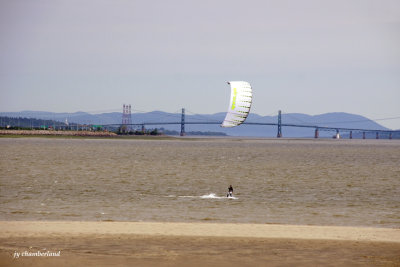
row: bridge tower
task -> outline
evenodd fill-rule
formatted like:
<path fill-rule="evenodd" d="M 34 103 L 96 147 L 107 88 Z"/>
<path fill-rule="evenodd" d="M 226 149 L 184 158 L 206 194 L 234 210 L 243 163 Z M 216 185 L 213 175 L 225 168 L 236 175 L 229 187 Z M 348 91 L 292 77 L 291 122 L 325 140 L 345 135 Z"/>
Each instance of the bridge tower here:
<path fill-rule="evenodd" d="M 121 131 L 125 133 L 129 132 L 131 129 L 132 120 L 131 117 L 131 106 L 130 104 L 128 105 L 123 104 L 123 108 L 122 119 Z"/>
<path fill-rule="evenodd" d="M 180 136 L 185 136 L 185 110 L 186 109 L 182 108 L 181 119 L 181 129 Z"/>
<path fill-rule="evenodd" d="M 282 136 L 281 121 L 281 110 L 279 110 L 278 113 L 278 127 L 277 138 L 281 138 Z"/>

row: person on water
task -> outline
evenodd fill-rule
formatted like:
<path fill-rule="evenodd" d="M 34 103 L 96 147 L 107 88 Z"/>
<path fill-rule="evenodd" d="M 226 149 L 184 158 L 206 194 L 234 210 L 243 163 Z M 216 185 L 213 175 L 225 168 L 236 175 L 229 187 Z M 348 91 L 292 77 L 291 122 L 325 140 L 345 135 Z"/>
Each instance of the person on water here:
<path fill-rule="evenodd" d="M 231 197 L 233 196 L 233 188 L 231 184 L 228 189 L 228 195 L 226 196 Z"/>

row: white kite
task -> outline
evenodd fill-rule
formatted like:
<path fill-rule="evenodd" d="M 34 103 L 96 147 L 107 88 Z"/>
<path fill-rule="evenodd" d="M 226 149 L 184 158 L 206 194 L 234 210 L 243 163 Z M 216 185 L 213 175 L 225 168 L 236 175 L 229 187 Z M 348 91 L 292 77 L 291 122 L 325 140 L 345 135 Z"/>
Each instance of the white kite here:
<path fill-rule="evenodd" d="M 243 123 L 246 119 L 250 111 L 252 100 L 252 90 L 251 86 L 248 82 L 242 81 L 232 81 L 227 83 L 231 85 L 231 95 L 229 108 L 225 118 L 220 127 L 234 127 L 239 125 Z"/>

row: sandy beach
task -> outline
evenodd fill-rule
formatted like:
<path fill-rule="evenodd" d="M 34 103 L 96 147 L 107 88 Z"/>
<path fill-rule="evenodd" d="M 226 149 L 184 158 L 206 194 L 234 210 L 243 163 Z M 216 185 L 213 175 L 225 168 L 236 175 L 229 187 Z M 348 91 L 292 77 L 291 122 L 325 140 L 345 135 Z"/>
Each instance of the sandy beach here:
<path fill-rule="evenodd" d="M 315 265 L 334 266 L 400 266 L 400 229 L 352 227 L 254 224 L 181 223 L 139 222 L 88 222 L 66 221 L 1 221 L 0 226 L 0 262 L 2 266 L 110 266 L 220 266 L 229 262 L 229 266 L 311 266 Z"/>

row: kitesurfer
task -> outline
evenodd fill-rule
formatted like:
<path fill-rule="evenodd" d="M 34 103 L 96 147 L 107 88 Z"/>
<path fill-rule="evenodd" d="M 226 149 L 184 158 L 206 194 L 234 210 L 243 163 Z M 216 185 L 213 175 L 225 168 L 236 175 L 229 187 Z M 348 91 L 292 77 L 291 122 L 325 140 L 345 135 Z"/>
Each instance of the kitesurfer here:
<path fill-rule="evenodd" d="M 231 184 L 228 189 L 228 193 L 227 197 L 232 197 L 233 195 L 233 188 Z"/>

